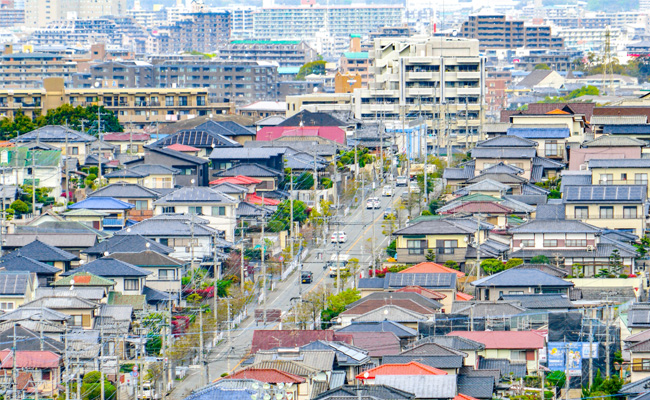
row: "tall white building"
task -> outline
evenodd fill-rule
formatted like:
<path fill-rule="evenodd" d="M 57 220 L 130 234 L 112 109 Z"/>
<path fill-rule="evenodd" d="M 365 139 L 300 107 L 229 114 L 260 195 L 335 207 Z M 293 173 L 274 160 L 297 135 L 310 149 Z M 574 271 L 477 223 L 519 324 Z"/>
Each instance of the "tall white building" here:
<path fill-rule="evenodd" d="M 25 0 L 25 25 L 32 27 L 37 27 L 44 26 L 54 21 L 73 18 L 84 19 L 95 19 L 102 16 L 113 15 L 126 15 L 126 0 Z"/>

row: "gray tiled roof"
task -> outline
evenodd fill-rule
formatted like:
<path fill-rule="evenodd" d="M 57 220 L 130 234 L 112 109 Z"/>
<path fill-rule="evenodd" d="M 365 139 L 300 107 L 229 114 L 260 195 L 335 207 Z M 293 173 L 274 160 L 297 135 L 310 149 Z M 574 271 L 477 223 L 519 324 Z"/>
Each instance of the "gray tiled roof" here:
<path fill-rule="evenodd" d="M 534 157 L 533 160 L 533 166 L 540 166 L 545 169 L 562 169 L 565 165 L 562 163 L 558 161 L 542 157 Z"/>
<path fill-rule="evenodd" d="M 83 298 L 72 296 L 67 297 L 42 297 L 25 304 L 24 306 L 35 308 L 36 307 L 40 308 L 41 307 L 49 308 L 54 310 L 59 309 L 67 310 L 72 309 L 94 309 L 100 307 L 99 303 L 94 302 Z"/>
<path fill-rule="evenodd" d="M 643 158 L 637 159 L 630 158 L 616 159 L 595 159 L 591 158 L 593 159 L 588 160 L 588 164 L 589 168 L 650 168 L 650 159 Z"/>
<path fill-rule="evenodd" d="M 250 159 L 254 160 L 265 159 L 284 155 L 287 151 L 287 147 L 260 147 L 258 148 L 243 147 L 239 148 L 216 148 L 210 153 L 209 160 L 245 160 Z"/>
<path fill-rule="evenodd" d="M 101 287 L 76 287 L 68 286 L 66 287 L 39 287 L 36 291 L 36 298 L 47 297 L 70 297 L 70 296 L 83 298 L 89 300 L 98 302 L 105 298 L 106 296 L 105 288 Z"/>
<path fill-rule="evenodd" d="M 159 153 L 167 156 L 185 161 L 191 163 L 201 165 L 209 163 L 209 160 L 198 157 L 192 155 L 177 151 L 165 148 L 147 147 L 147 151 Z"/>
<path fill-rule="evenodd" d="M 509 269 L 471 282 L 472 286 L 485 288 L 492 287 L 566 287 L 566 288 L 574 286 L 574 284 L 557 277 L 535 269 L 524 270 L 520 269 Z"/>
<path fill-rule="evenodd" d="M 365 302 L 373 300 L 382 300 L 389 304 L 391 300 L 409 300 L 422 306 L 433 309 L 439 309 L 443 307 L 441 303 L 435 300 L 426 297 L 414 292 L 374 292 L 346 306 L 346 309 L 351 309 Z"/>
<path fill-rule="evenodd" d="M 443 179 L 460 180 L 465 180 L 469 179 L 474 176 L 475 172 L 475 163 L 469 163 L 462 168 L 455 168 L 449 167 L 444 169 L 443 174 Z"/>
<path fill-rule="evenodd" d="M 120 252 L 112 253 L 111 257 L 129 264 L 141 267 L 160 267 L 177 268 L 183 266 L 184 262 L 160 253 L 150 250 L 144 250 L 146 251 L 134 252 Z"/>
<path fill-rule="evenodd" d="M 501 162 L 497 164 L 487 168 L 482 171 L 481 170 L 481 174 L 489 173 L 494 174 L 498 174 L 502 173 L 509 174 L 516 174 L 518 175 L 523 173 L 524 171 L 523 169 L 518 167 Z"/>
<path fill-rule="evenodd" d="M 514 136 L 508 136 L 504 135 L 502 136 L 498 136 L 478 143 L 476 147 L 516 147 L 533 148 L 538 146 L 538 143 L 532 140 L 527 139 Z"/>
<path fill-rule="evenodd" d="M 543 188 L 529 183 L 530 184 L 526 184 L 522 185 L 522 195 L 548 195 L 551 191 Z"/>
<path fill-rule="evenodd" d="M 501 370 L 501 376 L 517 378 L 522 378 L 527 375 L 527 371 L 526 362 L 513 362 L 507 359 L 501 359 L 479 358 L 479 369 L 496 370 Z"/>
<path fill-rule="evenodd" d="M 471 158 L 504 159 L 532 159 L 536 154 L 536 149 L 532 148 L 522 148 L 500 147 L 482 147 L 478 146 L 471 150 Z"/>
<path fill-rule="evenodd" d="M 143 174 L 146 176 L 154 175 L 158 175 L 179 174 L 180 170 L 165 165 L 155 164 L 139 164 L 128 168 L 132 171 Z"/>
<path fill-rule="evenodd" d="M 507 134 L 509 135 L 521 137 L 529 139 L 564 139 L 570 137 L 570 131 L 568 126 L 564 125 L 556 127 L 549 127 L 548 125 L 532 127 L 524 127 L 517 125 L 513 125 L 508 129 Z"/>
<path fill-rule="evenodd" d="M 0 349 L 5 349 L 13 347 L 14 340 L 14 331 L 16 338 L 21 338 L 16 341 L 16 351 L 51 351 L 57 354 L 62 354 L 64 351 L 64 344 L 47 336 L 41 336 L 40 332 L 38 333 L 19 325 L 14 328 L 12 327 L 1 332 L 0 333 Z"/>
<path fill-rule="evenodd" d="M 596 234 L 600 232 L 601 229 L 577 220 L 558 220 L 534 219 L 516 227 L 510 229 L 510 232 L 515 234 L 520 233 L 592 233 Z"/>
<path fill-rule="evenodd" d="M 101 188 L 89 194 L 88 197 L 100 196 L 104 197 L 123 198 L 149 198 L 156 199 L 161 196 L 153 190 L 137 184 L 123 182 L 119 182 Z"/>
<path fill-rule="evenodd" d="M 425 399 L 433 399 L 454 398 L 457 392 L 457 380 L 455 375 L 419 375 L 409 376 L 409 379 L 404 379 L 404 376 L 394 375 L 380 375 L 375 377 L 375 383 L 380 384 L 385 384 L 415 394 L 416 398 Z"/>
<path fill-rule="evenodd" d="M 203 187 L 191 186 L 189 187 L 183 187 L 155 201 L 154 204 L 158 205 L 178 203 L 199 203 L 222 204 L 231 204 L 236 203 L 236 200 L 232 197 L 224 193 L 209 187 Z"/>
<path fill-rule="evenodd" d="M 567 295 L 561 294 L 524 294 L 520 295 L 510 294 L 504 294 L 500 296 L 502 300 L 516 304 L 518 304 L 522 307 L 528 309 L 567 309 L 574 308 L 573 304 L 569 299 Z"/>
<path fill-rule="evenodd" d="M 562 204 L 541 204 L 537 206 L 535 213 L 535 218 L 541 220 L 561 220 L 565 219 L 565 206 Z"/>
<path fill-rule="evenodd" d="M 207 121 L 197 126 L 193 129 L 201 130 L 205 130 L 224 136 L 228 137 L 233 136 L 255 136 L 255 131 L 244 126 L 236 122 L 232 121 L 221 121 L 207 120 Z"/>
<path fill-rule="evenodd" d="M 35 260 L 14 252 L 0 259 L 0 267 L 7 271 L 15 272 L 24 271 L 35 273 L 39 276 L 52 276 L 62 271 L 58 268 Z"/>
<path fill-rule="evenodd" d="M 579 203 L 614 202 L 635 203 L 646 201 L 647 190 L 646 186 L 638 185 L 586 185 L 584 186 L 570 186 L 566 188 L 563 197 L 564 203 Z"/>
<path fill-rule="evenodd" d="M 607 135 L 603 135 L 593 140 L 584 142 L 581 147 L 645 147 L 646 147 L 647 143 L 641 140 L 629 137 L 622 136 L 622 137 Z M 593 116 L 592 120 L 597 116 Z"/>
<path fill-rule="evenodd" d="M 242 186 L 238 185 L 228 182 L 224 182 L 219 184 L 211 186 L 212 188 L 226 194 L 238 194 L 247 193 L 248 189 Z"/>
<path fill-rule="evenodd" d="M 418 335 L 417 331 L 396 322 L 390 321 L 382 321 L 380 322 L 365 322 L 353 323 L 336 331 L 337 333 L 356 332 L 392 332 L 400 339 L 416 337 Z"/>
<path fill-rule="evenodd" d="M 154 251 L 158 253 L 167 255 L 173 253 L 174 249 L 144 237 L 138 234 L 135 234 L 127 236 L 121 235 L 113 236 L 93 246 L 82 251 L 83 254 L 104 255 L 107 251 L 109 254 L 116 253 L 125 253 L 140 252 L 148 250 Z"/>
<path fill-rule="evenodd" d="M 290 126 L 288 127 L 297 126 L 328 126 L 337 127 L 346 126 L 346 123 L 325 112 L 311 112 L 307 110 L 303 110 L 286 119 L 276 126 Z"/>
<path fill-rule="evenodd" d="M 438 343 L 422 343 L 401 352 L 401 355 L 420 355 L 443 356 L 459 356 L 466 357 L 468 354 L 445 346 Z"/>
<path fill-rule="evenodd" d="M 457 336 L 430 336 L 419 340 L 413 343 L 411 347 L 426 343 L 434 343 L 439 344 L 446 347 L 451 348 L 462 351 L 471 351 L 482 350 L 486 347 L 483 343 L 477 342 L 463 337 Z"/>
<path fill-rule="evenodd" d="M 189 237 L 193 234 L 195 236 L 214 236 L 218 231 L 195 220 L 193 226 L 193 230 L 190 226 L 190 220 L 188 216 L 184 218 L 174 218 L 172 215 L 169 219 L 165 214 L 154 218 L 147 219 L 129 227 L 130 231 L 126 229 L 116 232 L 115 236 L 132 235 L 139 235 L 157 237 L 162 237 L 185 236 Z"/>
<path fill-rule="evenodd" d="M 650 376 L 641 379 L 635 382 L 628 383 L 622 386 L 618 393 L 625 394 L 638 394 L 648 392 L 650 392 Z"/>
<path fill-rule="evenodd" d="M 366 399 L 401 400 L 412 400 L 415 398 L 414 394 L 400 390 L 394 387 L 387 385 L 374 384 L 372 385 L 346 385 L 320 394 L 312 400 L 345 399 L 355 400 L 360 396 Z"/>
<path fill-rule="evenodd" d="M 38 321 L 40 320 L 52 322 L 62 322 L 71 319 L 69 315 L 46 307 L 36 306 L 26 306 L 24 305 L 15 310 L 10 311 L 0 316 L 0 321 L 16 321 L 27 320 Z"/>
<path fill-rule="evenodd" d="M 519 269 L 538 269 L 549 274 L 559 277 L 563 278 L 567 276 L 568 272 L 561 268 L 548 264 L 540 264 L 524 263 L 512 268 Z"/>
<path fill-rule="evenodd" d="M 568 186 L 583 185 L 591 185 L 592 179 L 591 172 L 585 171 L 584 173 L 566 174 L 562 174 L 561 186 L 560 191 L 564 193 Z"/>
<path fill-rule="evenodd" d="M 458 384 L 458 392 L 468 396 L 480 399 L 492 399 L 494 390 L 495 382 L 494 378 L 490 376 L 476 376 L 458 375 L 457 386 Z"/>
<path fill-rule="evenodd" d="M 319 340 L 303 346 L 302 345 L 301 350 L 333 350 L 335 354 L 337 366 L 358 366 L 370 363 L 370 359 L 368 351 L 352 345 L 343 342 Z"/>
<path fill-rule="evenodd" d="M 43 262 L 55 262 L 59 261 L 63 262 L 67 262 L 80 259 L 73 254 L 53 246 L 47 244 L 37 239 L 10 254 L 16 254 L 25 255 L 32 259 Z"/>
<path fill-rule="evenodd" d="M 505 195 L 503 199 L 513 199 L 529 205 L 536 206 L 540 204 L 545 204 L 547 201 L 547 196 L 544 194 L 530 194 L 528 195 Z"/>
<path fill-rule="evenodd" d="M 517 184 L 522 183 L 527 181 L 526 179 L 515 174 L 507 173 L 495 173 L 482 171 L 480 175 L 474 177 L 467 180 L 468 185 L 486 180 L 490 180 L 506 184 Z"/>
<path fill-rule="evenodd" d="M 494 318 L 502 318 L 520 314 L 526 311 L 524 307 L 519 307 L 515 305 L 501 302 L 487 302 L 473 301 L 471 302 L 454 302 L 451 313 L 471 316 L 478 319 L 483 318 L 489 319 Z"/>
<path fill-rule="evenodd" d="M 264 215 L 269 215 L 273 213 L 270 209 L 259 206 L 248 202 L 242 201 L 237 205 L 236 213 L 237 217 L 260 217 Z"/>
<path fill-rule="evenodd" d="M 420 321 L 424 321 L 428 319 L 425 315 L 394 305 L 388 304 L 384 306 L 368 312 L 352 319 L 355 322 L 380 322 L 385 320 L 389 320 L 401 323 L 415 323 Z"/>
<path fill-rule="evenodd" d="M 73 143 L 80 142 L 84 142 L 86 143 L 96 141 L 96 137 L 58 125 L 48 125 L 16 137 L 13 141 L 17 143 L 31 142 L 38 140 L 48 143 L 52 142 L 63 143 L 67 141 Z"/>
<path fill-rule="evenodd" d="M 393 233 L 393 235 L 407 235 L 430 234 L 470 234 L 475 232 L 476 228 L 472 229 L 445 219 L 440 219 L 438 220 L 432 220 L 419 222 L 398 230 Z"/>
<path fill-rule="evenodd" d="M 218 177 L 228 177 L 241 175 L 251 177 L 267 177 L 278 178 L 282 176 L 282 172 L 278 171 L 262 165 L 254 163 L 248 164 L 240 164 L 232 167 L 228 169 L 214 174 L 213 176 Z"/>
<path fill-rule="evenodd" d="M 90 262 L 79 267 L 61 274 L 61 276 L 67 276 L 79 272 L 88 272 L 98 276 L 111 278 L 112 277 L 144 277 L 151 274 L 152 272 L 136 266 L 108 257 L 104 257 Z"/>

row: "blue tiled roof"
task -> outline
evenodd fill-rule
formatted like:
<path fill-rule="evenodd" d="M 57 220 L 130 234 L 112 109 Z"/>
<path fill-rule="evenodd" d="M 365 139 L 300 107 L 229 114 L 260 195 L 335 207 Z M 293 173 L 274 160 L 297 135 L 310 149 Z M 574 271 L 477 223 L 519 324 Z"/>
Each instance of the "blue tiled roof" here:
<path fill-rule="evenodd" d="M 545 128 L 547 127 L 533 128 L 531 127 L 521 128 L 515 126 L 508 128 L 507 135 L 520 137 L 530 139 L 561 139 L 566 138 L 570 136 L 570 131 L 567 126 L 567 128 Z"/>
<path fill-rule="evenodd" d="M 472 285 L 478 287 L 540 287 L 544 286 L 557 287 L 570 287 L 574 284 L 557 277 L 538 270 L 530 269 L 509 269 L 487 277 L 471 282 Z"/>
<path fill-rule="evenodd" d="M 95 260 L 87 264 L 81 266 L 73 270 L 65 272 L 60 276 L 67 276 L 79 272 L 86 272 L 103 277 L 144 277 L 152 273 L 147 270 L 124 262 L 113 258 L 107 257 Z"/>
<path fill-rule="evenodd" d="M 224 388 L 211 386 L 197 391 L 191 394 L 183 400 L 250 400 L 252 395 L 258 393 L 251 389 L 226 389 Z"/>
<path fill-rule="evenodd" d="M 86 199 L 69 206 L 68 209 L 79 209 L 102 210 L 125 210 L 130 209 L 136 207 L 129 203 L 110 197 L 105 197 L 97 196 L 95 197 L 90 197 Z"/>
<path fill-rule="evenodd" d="M 641 125 L 603 125 L 603 133 L 606 134 L 650 134 L 650 124 L 645 124 Z"/>

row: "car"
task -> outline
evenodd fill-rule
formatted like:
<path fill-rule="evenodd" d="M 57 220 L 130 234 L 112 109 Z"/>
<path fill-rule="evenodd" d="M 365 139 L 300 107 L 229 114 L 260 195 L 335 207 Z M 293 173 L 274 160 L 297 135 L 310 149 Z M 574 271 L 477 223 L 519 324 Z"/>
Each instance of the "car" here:
<path fill-rule="evenodd" d="M 381 203 L 378 197 L 372 197 L 367 199 L 366 206 L 367 209 L 377 209 L 381 208 Z"/>
<path fill-rule="evenodd" d="M 416 183 L 418 182 L 411 182 L 410 185 L 410 191 L 413 193 L 418 194 L 420 193 L 420 189 L 418 184 Z"/>
<path fill-rule="evenodd" d="M 407 186 L 408 182 L 408 180 L 406 176 L 398 176 L 396 180 L 396 186 L 400 187 L 401 186 Z"/>
<path fill-rule="evenodd" d="M 340 272 L 343 274 L 349 272 L 348 264 L 350 256 L 346 254 L 342 254 L 338 253 L 340 254 L 335 254 L 331 255 L 330 261 L 327 262 L 326 266 L 329 270 L 329 277 L 336 277 L 340 267 Z"/>
<path fill-rule="evenodd" d="M 386 219 L 392 216 L 394 216 L 393 212 L 391 207 L 387 207 L 384 211 L 384 219 Z"/>
<path fill-rule="evenodd" d="M 388 185 L 385 185 L 382 190 L 382 196 L 387 197 L 391 197 L 393 194 L 393 190 L 392 186 Z"/>
<path fill-rule="evenodd" d="M 338 232 L 333 232 L 331 236 L 331 243 L 343 243 L 347 242 L 347 235 L 342 231 L 336 231 Z"/>
<path fill-rule="evenodd" d="M 313 273 L 309 271 L 301 271 L 301 283 L 311 283 L 313 279 Z"/>

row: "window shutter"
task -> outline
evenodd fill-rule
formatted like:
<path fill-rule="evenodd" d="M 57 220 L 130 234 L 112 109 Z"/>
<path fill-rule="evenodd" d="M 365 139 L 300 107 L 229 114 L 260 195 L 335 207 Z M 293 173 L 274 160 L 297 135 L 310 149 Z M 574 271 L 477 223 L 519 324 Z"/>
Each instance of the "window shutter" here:
<path fill-rule="evenodd" d="M 642 359 L 640 358 L 635 358 L 633 359 L 632 360 L 632 370 L 635 371 L 643 371 Z"/>
<path fill-rule="evenodd" d="M 90 322 L 90 315 L 86 314 L 85 314 L 83 315 L 82 316 L 82 326 L 86 327 L 90 327 L 91 323 Z"/>

